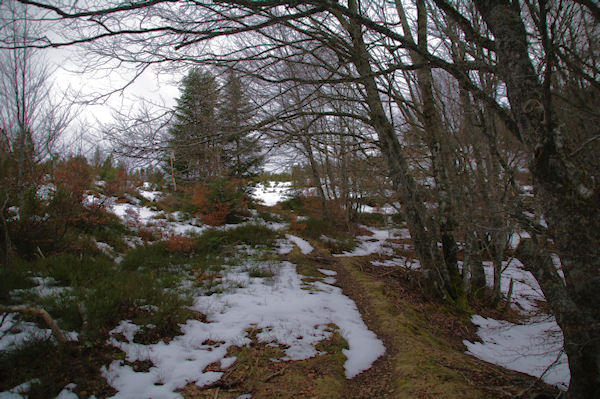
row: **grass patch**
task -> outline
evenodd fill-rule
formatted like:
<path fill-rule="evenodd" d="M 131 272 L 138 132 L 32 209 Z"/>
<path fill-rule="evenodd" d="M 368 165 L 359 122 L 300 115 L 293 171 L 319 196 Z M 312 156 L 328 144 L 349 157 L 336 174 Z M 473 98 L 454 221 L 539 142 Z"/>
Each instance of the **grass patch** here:
<path fill-rule="evenodd" d="M 375 213 L 358 213 L 356 217 L 356 223 L 376 227 L 382 227 L 387 225 L 388 216 L 383 214 Z"/>
<path fill-rule="evenodd" d="M 195 398 L 236 398 L 242 393 L 252 393 L 253 397 L 268 398 L 345 398 L 344 387 L 346 380 L 343 366 L 346 359 L 341 350 L 348 345 L 338 332 L 333 332 L 331 338 L 318 343 L 317 348 L 324 353 L 309 359 L 298 361 L 274 362 L 273 359 L 280 359 L 285 355 L 283 347 L 276 345 L 258 342 L 255 335 L 261 331 L 249 329 L 249 335 L 252 341 L 248 346 L 230 348 L 227 356 L 237 356 L 235 363 L 226 370 L 222 379 L 211 387 L 200 388 L 192 384 L 188 385 L 183 392 L 184 397 Z M 207 369 L 220 372 L 219 364 L 214 364 Z"/>
<path fill-rule="evenodd" d="M 27 289 L 35 286 L 35 283 L 29 277 L 29 268 L 27 262 L 22 261 L 18 261 L 7 267 L 0 267 L 0 302 L 5 304 L 10 303 L 10 291 L 18 289 Z"/>
<path fill-rule="evenodd" d="M 225 230 L 213 229 L 206 230 L 197 240 L 194 249 L 199 253 L 219 253 L 225 248 L 239 245 L 260 246 L 268 247 L 272 245 L 278 234 L 264 225 L 256 224 L 246 224 L 234 228 Z"/>
<path fill-rule="evenodd" d="M 115 390 L 107 384 L 106 380 L 100 375 L 101 366 L 116 358 L 119 352 L 115 349 L 102 344 L 91 347 L 86 347 L 73 343 L 69 343 L 57 346 L 50 340 L 35 339 L 30 341 L 26 345 L 10 350 L 0 352 L 0 391 L 5 391 L 32 379 L 36 380 L 27 394 L 28 399 L 44 399 L 55 396 L 69 383 L 77 383 L 77 392 L 83 397 L 88 397 L 94 395 L 98 397 L 106 397 L 116 394 Z"/>
<path fill-rule="evenodd" d="M 275 274 L 271 267 L 252 266 L 248 271 L 249 277 L 256 278 L 270 278 L 274 276 Z"/>
<path fill-rule="evenodd" d="M 388 397 L 399 398 L 430 397 L 446 397 L 477 398 L 496 397 L 488 388 L 495 386 L 501 386 L 511 392 L 517 392 L 527 385 L 532 386 L 531 382 L 524 382 L 521 375 L 516 374 L 516 379 L 500 381 L 498 375 L 508 376 L 507 372 L 465 354 L 448 341 L 446 337 L 437 333 L 434 321 L 428 320 L 435 304 L 424 304 L 424 308 L 402 297 L 402 290 L 394 289 L 383 281 L 376 280 L 361 272 L 360 260 L 349 258 L 340 258 L 339 262 L 343 264 L 353 281 L 354 289 L 360 289 L 362 303 L 368 303 L 366 311 L 372 319 L 377 320 L 377 333 L 388 337 L 387 350 L 393 352 L 393 362 L 389 374 L 391 393 Z"/>

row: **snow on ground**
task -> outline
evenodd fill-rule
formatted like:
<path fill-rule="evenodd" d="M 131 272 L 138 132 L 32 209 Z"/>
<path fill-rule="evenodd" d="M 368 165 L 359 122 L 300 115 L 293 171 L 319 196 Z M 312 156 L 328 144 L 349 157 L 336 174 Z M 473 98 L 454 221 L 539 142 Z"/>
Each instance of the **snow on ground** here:
<path fill-rule="evenodd" d="M 562 352 L 563 340 L 561 331 L 553 317 L 546 315 L 539 316 L 538 302 L 544 302 L 545 298 L 537 282 L 531 273 L 525 270 L 522 263 L 515 258 L 503 262 L 503 270 L 501 284 L 503 294 L 507 295 L 512 278 L 513 282 L 512 307 L 529 318 L 525 323 L 520 325 L 507 322 L 484 318 L 478 315 L 473 316 L 473 323 L 479 327 L 478 334 L 483 342 L 472 343 L 465 341 L 469 353 L 486 361 L 542 378 L 548 383 L 567 389 L 570 377 L 567 356 Z M 367 228 L 374 233 L 374 237 L 360 236 L 361 244 L 352 252 L 333 256 L 360 256 L 378 253 L 392 257 L 391 248 L 384 246 L 386 238 L 398 237 L 403 239 L 410 238 L 408 230 L 404 229 L 392 231 Z M 418 271 L 421 267 L 418 259 L 411 259 L 403 256 L 382 260 L 375 260 L 371 262 L 374 266 L 387 267 L 403 267 Z M 484 262 L 484 268 L 488 285 L 493 286 L 493 262 Z M 521 236 L 515 235 L 512 239 L 512 244 L 516 246 Z M 560 269 L 560 261 L 555 258 L 556 267 Z M 544 373 L 547 367 L 554 365 L 551 369 Z M 528 237 L 525 233 L 522 237 Z"/>
<path fill-rule="evenodd" d="M 143 227 L 149 227 L 158 230 L 165 236 L 174 235 L 183 235 L 191 233 L 201 233 L 208 227 L 202 225 L 197 219 L 183 220 L 179 212 L 167 213 L 149 207 L 131 203 L 119 203 L 117 198 L 100 196 L 86 195 L 84 202 L 89 205 L 103 206 L 109 211 L 113 213 L 131 228 L 136 229 Z"/>
<path fill-rule="evenodd" d="M 36 339 L 46 340 L 52 338 L 52 330 L 41 328 L 39 324 L 22 320 L 18 313 L 7 313 L 0 321 L 0 351 L 11 350 L 20 346 L 24 343 Z M 39 298 L 44 298 L 62 295 L 73 289 L 70 287 L 61 287 L 56 285 L 57 281 L 50 277 L 45 278 L 37 277 L 30 277 L 37 285 L 31 288 L 23 289 L 14 289 L 9 292 L 10 297 L 14 299 L 28 298 L 33 295 Z M 78 337 L 78 332 L 63 332 L 67 340 L 77 341 Z"/>
<path fill-rule="evenodd" d="M 152 190 L 151 186 L 152 186 L 149 182 L 144 182 L 142 187 L 138 188 L 138 191 L 140 195 L 149 201 L 154 202 L 159 198 L 164 195 L 164 193 L 160 191 L 156 191 Z"/>
<path fill-rule="evenodd" d="M 286 255 L 291 253 L 293 251 L 294 245 L 293 243 L 286 239 L 277 239 L 276 243 L 278 247 L 278 253 L 282 255 Z"/>
<path fill-rule="evenodd" d="M 4 317 L 3 322 L 0 326 L 0 351 L 12 350 L 20 346 L 25 342 L 28 342 L 37 339 L 45 340 L 52 337 L 52 330 L 40 328 L 37 324 L 30 322 L 21 320 L 17 314 L 13 313 L 7 313 Z M 77 341 L 78 335 L 76 332 L 63 332 L 67 340 Z"/>
<path fill-rule="evenodd" d="M 287 346 L 283 360 L 297 360 L 319 355 L 315 348 L 316 343 L 332 335 L 326 325 L 333 323 L 339 327 L 340 333 L 349 343 L 349 349 L 343 351 L 348 359 L 345 364 L 346 376 L 350 378 L 369 368 L 374 360 L 386 351 L 381 342 L 365 325 L 354 303 L 333 285 L 335 272 L 325 269 L 318 270 L 326 276 L 321 281 L 304 283 L 291 263 L 283 262 L 273 279 L 250 278 L 244 268 L 232 269 L 223 276 L 223 285 L 243 287 L 222 294 L 198 297 L 193 308 L 209 316 L 207 324 L 192 319 L 182 326 L 184 334 L 170 341 L 147 346 L 131 342 L 138 327 L 124 320 L 114 332 L 123 332 L 129 342 L 108 341 L 126 352 L 128 361 L 151 359 L 155 366 L 147 373 L 138 372 L 116 360 L 103 372 L 109 383 L 119 390 L 116 398 L 142 397 L 163 398 L 181 397 L 173 391 L 191 381 L 203 386 L 218 380 L 223 373 L 202 371 L 211 363 L 220 362 L 223 369 L 235 362 L 235 358 L 225 358 L 228 347 L 249 344 L 247 328 L 263 329 L 256 337 L 261 341 Z M 502 289 L 505 295 L 513 279 L 513 307 L 529 315 L 530 319 L 522 325 L 475 316 L 471 319 L 479 328 L 478 333 L 483 342 L 464 342 L 470 354 L 495 364 L 543 378 L 546 382 L 567 388 L 570 376 L 566 357 L 562 352 L 562 335 L 553 317 L 537 315 L 536 303 L 545 299 L 536 281 L 517 259 L 503 263 Z M 102 203 L 127 223 L 155 227 L 168 234 L 200 233 L 206 228 L 193 220 L 183 221 L 177 213 L 166 215 L 161 211 L 128 203 L 118 204 L 115 198 L 87 197 L 88 203 Z M 334 256 L 364 256 L 374 254 L 393 256 L 393 249 L 400 246 L 386 241 L 391 238 L 411 238 L 407 230 L 376 229 L 365 227 L 373 232 L 373 236 L 359 236 L 360 243 L 354 251 Z M 20 321 L 10 313 L 0 327 L 0 350 L 8 350 L 34 337 L 49 337 L 51 332 L 32 323 Z M 291 189 L 290 184 L 278 183 L 269 187 L 258 185 L 253 196 L 270 206 L 284 199 Z M 304 255 L 314 250 L 307 241 L 292 235 L 286 235 L 287 240 L 279 240 L 279 253 L 290 253 L 296 244 Z M 395 258 L 372 262 L 374 266 L 421 268 L 417 259 Z M 51 281 L 40 280 L 35 290 L 39 296 L 59 294 Z M 0 394 L 0 399 L 19 398 L 24 387 L 16 387 Z M 139 191 L 147 200 L 154 201 L 160 194 L 147 189 Z M 492 283 L 493 270 L 490 262 L 484 263 L 488 283 Z M 76 397 L 67 386 L 60 398 Z M 510 246 L 517 246 L 520 236 L 514 236 Z M 282 223 L 271 226 L 280 228 L 286 227 Z M 69 339 L 77 339 L 76 334 L 70 334 Z M 12 328 L 10 335 L 4 333 Z"/>
<path fill-rule="evenodd" d="M 567 389 L 569 384 L 570 374 L 566 355 L 562 351 L 563 339 L 562 334 L 554 318 L 549 316 L 532 318 L 526 324 L 520 325 L 474 315 L 471 320 L 479 327 L 478 334 L 483 342 L 472 343 L 467 340 L 463 341 L 467 348 L 467 352 L 483 360 L 514 370 L 526 373 L 541 378 L 546 382 Z"/>
<path fill-rule="evenodd" d="M 332 255 L 338 257 L 361 256 L 367 256 L 376 253 L 389 256 L 393 255 L 393 248 L 396 245 L 386 241 L 392 237 L 400 230 L 394 229 L 377 229 L 365 226 L 360 226 L 370 231 L 374 234 L 371 236 L 357 236 L 356 238 L 360 240 L 359 244 L 352 252 L 345 251 L 341 254 L 334 254 Z"/>
<path fill-rule="evenodd" d="M 108 208 L 131 227 L 135 227 L 150 226 L 162 231 L 165 234 L 175 234 L 202 233 L 208 226 L 202 226 L 199 221 L 195 220 L 178 221 L 178 212 L 167 215 L 162 211 L 157 211 L 151 208 L 127 203 L 119 203 L 109 202 Z"/>
<path fill-rule="evenodd" d="M 30 391 L 32 384 L 39 382 L 39 379 L 33 379 L 17 386 L 9 390 L 4 392 L 0 392 L 0 399 L 25 399 L 29 396 L 25 393 Z"/>
<path fill-rule="evenodd" d="M 478 315 L 473 316 L 472 320 L 478 327 L 478 334 L 483 341 L 479 343 L 464 342 L 468 349 L 468 353 L 487 361 L 514 370 L 520 371 L 541 378 L 548 383 L 567 389 L 569 383 L 570 375 L 567 356 L 562 352 L 563 338 L 561 330 L 553 317 L 545 315 L 541 316 L 536 303 L 546 300 L 537 282 L 530 272 L 524 270 L 521 262 L 516 259 L 503 262 L 503 271 L 501 280 L 502 292 L 506 295 L 509 289 L 511 278 L 513 282 L 513 294 L 511 306 L 530 318 L 523 324 L 515 324 L 505 321 L 484 318 Z M 491 285 L 493 281 L 493 266 L 491 262 L 484 262 L 487 283 Z M 552 368 L 545 372 L 548 367 Z"/>
<path fill-rule="evenodd" d="M 403 257 L 398 257 L 381 261 L 371 261 L 372 266 L 385 267 L 401 267 L 412 270 L 418 270 L 421 268 L 420 261 L 414 258 L 410 258 L 402 256 Z"/>
<path fill-rule="evenodd" d="M 501 286 L 503 294 L 507 295 L 509 289 L 511 278 L 513 281 L 513 293 L 511 306 L 516 310 L 524 312 L 529 315 L 533 315 L 538 311 L 537 303 L 545 301 L 545 298 L 541 289 L 532 274 L 524 269 L 522 263 L 518 260 L 513 258 L 508 261 L 503 261 L 502 266 L 503 270 L 501 278 Z M 484 269 L 488 285 L 492 286 L 493 282 L 493 262 L 484 262 Z"/>
<path fill-rule="evenodd" d="M 252 197 L 261 202 L 267 206 L 272 206 L 279 202 L 283 201 L 288 198 L 291 194 L 292 190 L 292 182 L 269 182 L 268 185 L 261 183 L 257 184 L 253 191 Z"/>
<path fill-rule="evenodd" d="M 302 254 L 310 254 L 314 249 L 311 244 L 307 241 L 299 237 L 293 235 L 287 234 L 286 233 L 286 238 L 291 241 L 298 246 Z"/>
<path fill-rule="evenodd" d="M 361 205 L 359 209 L 360 212 L 365 213 L 377 213 L 385 215 L 392 215 L 398 213 L 397 209 L 400 208 L 400 204 L 394 204 L 397 206 L 395 207 L 389 204 L 386 204 L 380 207 L 374 207 L 367 205 Z"/>
<path fill-rule="evenodd" d="M 25 289 L 15 289 L 10 291 L 10 296 L 13 298 L 19 298 L 25 295 L 34 295 L 40 298 L 45 298 L 51 296 L 57 296 L 62 294 L 73 289 L 70 287 L 66 287 L 58 286 L 57 283 L 58 283 L 54 278 L 50 277 L 44 278 L 35 276 L 30 278 L 30 280 L 37 284 L 36 286 L 31 288 Z"/>
<path fill-rule="evenodd" d="M 334 276 L 338 273 L 332 270 L 326 269 L 322 269 L 320 268 L 316 270 L 320 271 L 319 272 L 327 276 Z"/>
<path fill-rule="evenodd" d="M 370 367 L 373 362 L 384 353 L 385 348 L 380 340 L 366 327 L 353 301 L 342 294 L 341 289 L 321 281 L 313 282 L 303 282 L 290 262 L 281 262 L 275 276 L 270 279 L 250 278 L 243 268 L 233 268 L 223 276 L 223 284 L 242 287 L 226 293 L 197 297 L 193 309 L 207 315 L 207 323 L 191 320 L 182 326 L 183 335 L 176 337 L 169 343 L 160 342 L 154 345 L 143 345 L 131 342 L 138 327 L 125 320 L 114 332 L 120 332 L 127 337 L 128 342 L 120 342 L 113 338 L 109 342 L 125 351 L 129 361 L 150 359 L 154 365 L 148 372 L 135 372 L 132 367 L 115 360 L 103 372 L 108 382 L 120 392 L 113 398 L 150 397 L 154 399 L 180 397 L 174 391 L 190 382 L 201 386 L 215 382 L 222 376 L 221 372 L 202 372 L 210 363 L 221 362 L 222 367 L 232 364 L 236 359 L 226 358 L 227 349 L 232 346 L 242 346 L 250 343 L 247 329 L 258 331 L 257 339 L 262 342 L 281 345 L 285 348 L 285 356 L 281 360 L 299 360 L 320 355 L 314 347 L 317 343 L 331 336 L 330 323 L 338 325 L 340 334 L 348 341 L 349 349 L 342 350 L 347 357 L 344 367 L 347 378 L 351 378 Z"/>

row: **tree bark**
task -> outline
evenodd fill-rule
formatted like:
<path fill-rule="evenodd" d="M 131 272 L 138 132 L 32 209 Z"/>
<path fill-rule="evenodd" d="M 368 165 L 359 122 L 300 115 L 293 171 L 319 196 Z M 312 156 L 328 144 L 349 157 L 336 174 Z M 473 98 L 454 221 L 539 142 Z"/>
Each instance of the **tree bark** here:
<path fill-rule="evenodd" d="M 370 58 L 364 42 L 360 25 L 338 16 L 341 24 L 346 28 L 352 39 L 352 60 L 361 78 L 360 82 L 363 86 L 371 125 L 377 133 L 379 140 L 379 145 L 388 165 L 393 186 L 399 197 L 406 214 L 406 218 L 415 247 L 420 259 L 427 292 L 436 293 L 449 300 L 447 288 L 450 278 L 437 245 L 437 236 L 436 229 L 428 215 L 424 199 L 415 180 L 410 173 L 407 162 L 396 134 L 394 127 L 387 117 L 385 113 L 369 61 Z M 356 0 L 350 0 L 349 7 L 352 11 L 357 11 Z"/>
<path fill-rule="evenodd" d="M 467 232 L 464 266 L 470 271 L 470 292 L 477 298 L 482 299 L 485 293 L 486 282 L 481 253 L 481 247 L 475 231 Z"/>
<path fill-rule="evenodd" d="M 600 192 L 586 175 L 584 167 L 576 167 L 564 147 L 559 124 L 552 120 L 548 108 L 543 106 L 549 100 L 538 78 L 529 56 L 528 39 L 524 23 L 517 2 L 482 0 L 475 0 L 476 6 L 496 40 L 497 65 L 501 77 L 506 84 L 512 114 L 519 127 L 519 131 L 530 152 L 530 169 L 533 176 L 536 195 L 541 202 L 550 237 L 561 260 L 565 281 L 560 278 L 552 261 L 538 246 L 523 243 L 518 251 L 521 260 L 533 273 L 543 290 L 547 301 L 563 332 L 571 373 L 571 381 L 568 393 L 569 398 L 592 398 L 600 392 L 600 297 L 598 291 L 600 273 Z"/>
<path fill-rule="evenodd" d="M 433 76 L 431 68 L 417 51 L 408 51 L 414 65 L 424 65 L 416 71 L 417 83 L 421 97 L 421 110 L 420 117 L 423 127 L 424 140 L 430 152 L 433 174 L 439 199 L 438 209 L 439 215 L 437 220 L 443 251 L 443 259 L 449 278 L 446 285 L 449 294 L 459 308 L 464 308 L 468 307 L 466 296 L 457 262 L 458 249 L 454 231 L 457 226 L 451 192 L 452 183 L 450 176 L 450 155 L 448 139 L 444 137 L 444 128 L 442 119 L 437 109 L 433 89 Z M 427 12 L 424 0 L 417 0 L 417 45 L 422 51 L 427 52 Z M 412 36 L 406 18 L 401 1 L 396 0 L 396 8 L 400 16 L 405 36 L 412 41 Z M 419 98 L 412 98 L 415 104 L 419 103 Z"/>

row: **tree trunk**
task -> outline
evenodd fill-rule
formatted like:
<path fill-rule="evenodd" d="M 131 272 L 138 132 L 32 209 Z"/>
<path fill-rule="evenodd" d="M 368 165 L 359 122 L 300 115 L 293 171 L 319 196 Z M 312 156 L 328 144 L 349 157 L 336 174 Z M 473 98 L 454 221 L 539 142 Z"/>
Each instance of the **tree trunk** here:
<path fill-rule="evenodd" d="M 317 188 L 321 204 L 321 208 L 324 219 L 328 217 L 328 213 L 327 200 L 325 192 L 324 192 L 321 178 L 317 163 L 314 157 L 312 146 L 310 142 L 310 137 L 302 137 L 300 140 L 306 152 L 309 161 L 311 172 L 311 177 L 313 181 L 313 185 Z"/>
<path fill-rule="evenodd" d="M 10 261 L 12 246 L 10 238 L 10 234 L 8 229 L 8 225 L 4 214 L 6 207 L 8 203 L 8 194 L 0 209 L 0 221 L 2 225 L 2 230 L 3 238 L 0 242 L 2 244 L 2 248 L 0 250 L 0 264 L 4 266 L 9 266 Z"/>
<path fill-rule="evenodd" d="M 435 99 L 433 91 L 433 77 L 431 68 L 427 65 L 416 70 L 417 82 L 421 98 L 421 114 L 420 118 L 423 125 L 424 140 L 430 152 L 433 174 L 439 199 L 438 210 L 439 214 L 437 222 L 439 226 L 443 251 L 443 259 L 449 278 L 447 289 L 449 294 L 459 308 L 467 308 L 467 300 L 457 262 L 457 256 L 458 250 L 454 232 L 456 223 L 451 191 L 450 165 L 451 165 L 448 140 L 444 136 L 444 128 L 441 116 L 436 109 Z M 418 19 L 417 46 L 427 52 L 427 13 L 425 4 L 423 0 L 417 0 Z M 411 35 L 401 2 L 397 0 L 396 7 L 401 17 L 404 32 L 407 37 Z M 426 64 L 420 54 L 415 51 L 409 51 L 414 65 Z M 419 98 L 413 98 L 413 103 L 419 103 Z"/>
<path fill-rule="evenodd" d="M 410 172 L 395 131 L 394 127 L 385 113 L 369 61 L 370 58 L 363 40 L 361 26 L 351 21 L 346 21 L 343 17 L 338 16 L 339 21 L 348 31 L 352 39 L 352 61 L 361 77 L 360 82 L 364 88 L 366 101 L 371 125 L 377 133 L 379 140 L 379 145 L 388 165 L 390 176 L 394 189 L 398 194 L 405 211 L 407 223 L 418 255 L 421 262 L 426 289 L 430 293 L 436 293 L 448 299 L 447 285 L 450 279 L 442 257 L 437 245 L 437 236 L 435 227 L 428 215 L 423 196 Z M 350 9 L 356 11 L 356 0 L 350 0 L 349 5 Z"/>
<path fill-rule="evenodd" d="M 466 234 L 468 234 L 466 241 L 464 267 L 470 271 L 470 292 L 477 298 L 482 299 L 485 293 L 486 283 L 486 279 L 483 265 L 479 240 L 475 232 L 472 231 Z"/>
<path fill-rule="evenodd" d="M 554 247 L 561 260 L 565 279 L 564 283 L 549 256 L 536 246 L 524 242 L 519 248 L 520 259 L 532 272 L 541 286 L 547 301 L 563 332 L 571 373 L 571 381 L 568 393 L 569 398 L 592 398 L 600 392 L 600 297 L 598 291 L 600 273 L 600 192 L 585 173 L 583 167 L 576 167 L 568 156 L 563 142 L 559 124 L 551 119 L 550 111 L 546 106 L 550 94 L 544 91 L 529 57 L 527 33 L 516 2 L 512 4 L 507 1 L 475 0 L 475 4 L 495 38 L 498 70 L 505 83 L 513 117 L 519 126 L 519 131 L 530 152 L 530 169 L 534 178 L 535 193 L 540 201 Z"/>
<path fill-rule="evenodd" d="M 569 398 L 593 398 L 599 391 L 600 383 L 597 370 L 600 359 L 600 343 L 597 320 L 589 311 L 581 313 L 581 308 L 571 297 L 565 282 L 558 273 L 550 254 L 531 239 L 521 240 L 514 256 L 522 262 L 526 270 L 530 271 L 539 283 L 546 299 L 563 333 L 564 341 L 564 350 L 568 357 L 571 379 L 568 394 Z"/>

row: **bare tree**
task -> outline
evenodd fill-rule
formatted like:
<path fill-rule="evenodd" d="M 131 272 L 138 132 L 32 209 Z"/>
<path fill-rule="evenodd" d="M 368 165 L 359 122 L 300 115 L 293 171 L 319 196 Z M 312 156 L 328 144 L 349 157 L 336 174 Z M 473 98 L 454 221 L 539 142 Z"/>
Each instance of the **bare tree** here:
<path fill-rule="evenodd" d="M 2 104 L 0 111 L 0 157 L 2 158 L 3 180 L 0 196 L 3 233 L 2 263 L 7 263 L 11 245 L 5 214 L 8 205 L 22 207 L 26 190 L 37 186 L 42 175 L 36 172 L 36 165 L 51 155 L 59 137 L 65 130 L 71 119 L 71 108 L 63 99 L 57 101 L 50 82 L 51 72 L 39 51 L 31 46 L 37 36 L 29 9 L 15 1 L 6 1 L 0 19 L 4 35 L 2 39 L 3 46 L 0 50 L 0 100 Z"/>

